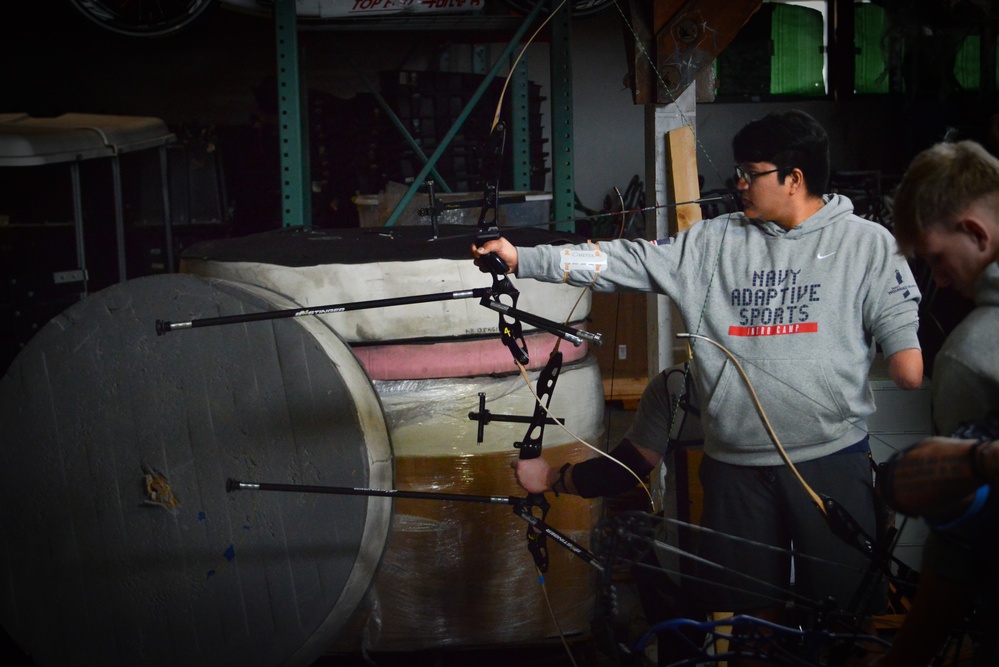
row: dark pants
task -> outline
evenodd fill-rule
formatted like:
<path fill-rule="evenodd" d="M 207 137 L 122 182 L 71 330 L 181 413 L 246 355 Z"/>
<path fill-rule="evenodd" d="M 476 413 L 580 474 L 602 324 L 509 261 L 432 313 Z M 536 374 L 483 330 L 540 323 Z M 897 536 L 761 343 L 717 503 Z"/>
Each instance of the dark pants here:
<path fill-rule="evenodd" d="M 705 456 L 699 469 L 705 501 L 702 525 L 718 533 L 701 535 L 700 556 L 720 567 L 698 565 L 699 576 L 723 586 L 704 585 L 697 596 L 714 611 L 744 612 L 794 601 L 802 609 L 828 604 L 851 613 L 877 612 L 884 603 L 883 591 L 877 589 L 865 596 L 861 589 L 871 565 L 867 555 L 834 534 L 828 522 L 810 500 L 788 466 L 745 467 L 726 464 Z M 797 464 L 800 474 L 817 493 L 834 498 L 871 537 L 877 533 L 871 467 L 867 452 L 855 450 Z M 791 585 L 792 561 L 787 552 L 794 546 L 794 577 L 793 594 Z M 744 541 L 732 541 L 731 535 Z"/>

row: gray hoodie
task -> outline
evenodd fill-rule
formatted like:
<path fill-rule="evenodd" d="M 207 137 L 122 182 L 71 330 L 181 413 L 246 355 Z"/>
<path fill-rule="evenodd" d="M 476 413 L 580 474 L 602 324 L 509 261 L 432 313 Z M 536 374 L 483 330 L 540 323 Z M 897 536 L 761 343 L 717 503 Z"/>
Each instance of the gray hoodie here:
<path fill-rule="evenodd" d="M 951 435 L 961 423 L 979 419 L 991 411 L 999 410 L 999 263 L 991 263 L 975 282 L 973 292 L 976 307 L 949 335 L 935 358 L 932 388 L 933 421 L 936 431 L 943 435 Z"/>
<path fill-rule="evenodd" d="M 866 418 L 875 408 L 867 377 L 878 343 L 886 356 L 907 348 L 920 348 L 917 337 L 919 292 L 906 261 L 897 251 L 893 237 L 884 227 L 853 215 L 852 203 L 843 196 L 829 195 L 823 208 L 791 230 L 737 213 L 699 222 L 671 239 L 656 242 L 623 240 L 559 247 L 519 248 L 518 277 L 586 286 L 602 291 L 627 290 L 657 292 L 668 296 L 678 305 L 686 331 L 709 337 L 725 346 L 740 360 L 777 435 L 795 462 L 816 459 L 860 441 L 866 433 Z M 719 460 L 740 465 L 777 465 L 781 462 L 734 364 L 718 349 L 704 341 L 695 341 L 692 368 L 701 402 L 706 453 Z M 596 249 L 605 263 L 595 271 L 582 251 Z"/>

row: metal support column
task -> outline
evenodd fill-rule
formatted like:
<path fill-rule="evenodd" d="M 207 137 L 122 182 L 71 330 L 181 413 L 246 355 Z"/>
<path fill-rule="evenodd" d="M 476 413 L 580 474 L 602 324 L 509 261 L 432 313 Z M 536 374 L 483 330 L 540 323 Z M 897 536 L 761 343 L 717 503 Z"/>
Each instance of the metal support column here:
<path fill-rule="evenodd" d="M 655 214 L 647 223 L 646 239 L 665 239 L 673 231 L 669 227 L 669 213 L 665 205 L 677 203 L 668 173 L 667 136 L 669 132 L 686 125 L 696 128 L 696 83 L 692 83 L 668 105 L 645 105 L 645 140 L 647 204 L 657 206 Z M 662 295 L 649 294 L 647 304 L 647 321 L 648 377 L 653 378 L 661 371 L 677 363 L 679 345 L 674 337 L 674 330 L 682 325 L 669 298 Z M 693 453 L 681 448 L 666 454 L 661 466 L 651 474 L 660 481 L 661 503 L 665 516 L 690 522 L 690 486 L 696 475 L 689 474 Z M 680 573 L 681 564 L 675 556 L 668 556 L 667 566 Z M 674 547 L 691 548 L 686 539 L 678 535 Z"/>
<path fill-rule="evenodd" d="M 274 5 L 277 52 L 277 72 L 281 184 L 282 226 L 302 226 L 311 227 L 311 193 L 308 145 L 302 99 L 297 32 L 296 0 L 277 0 Z"/>
<path fill-rule="evenodd" d="M 575 203 L 572 105 L 571 30 L 571 15 L 570 4 L 566 3 L 557 15 L 553 16 L 550 23 L 551 37 L 551 87 L 552 190 L 553 201 L 552 214 L 556 229 L 562 231 L 575 231 Z"/>
<path fill-rule="evenodd" d="M 522 59 L 514 70 L 510 80 L 509 94 L 511 95 L 511 154 L 513 166 L 513 177 L 512 182 L 514 190 L 527 191 L 531 189 L 531 144 L 530 127 L 529 84 L 526 62 Z"/>
<path fill-rule="evenodd" d="M 673 230 L 669 230 L 669 213 L 665 206 L 676 202 L 675 193 L 671 192 L 667 175 L 666 136 L 669 131 L 685 125 L 696 127 L 696 84 L 692 84 L 670 105 L 645 105 L 646 183 L 651 184 L 647 189 L 647 204 L 659 207 L 647 224 L 646 239 L 666 239 Z M 654 377 L 663 369 L 672 366 L 678 350 L 684 347 L 674 339 L 671 319 L 671 304 L 667 297 L 660 295 L 650 295 L 647 315 L 648 367 L 649 377 Z"/>
<path fill-rule="evenodd" d="M 488 69 L 488 64 L 487 47 L 482 44 L 475 44 L 471 46 L 471 72 L 477 74 L 485 74 Z"/>

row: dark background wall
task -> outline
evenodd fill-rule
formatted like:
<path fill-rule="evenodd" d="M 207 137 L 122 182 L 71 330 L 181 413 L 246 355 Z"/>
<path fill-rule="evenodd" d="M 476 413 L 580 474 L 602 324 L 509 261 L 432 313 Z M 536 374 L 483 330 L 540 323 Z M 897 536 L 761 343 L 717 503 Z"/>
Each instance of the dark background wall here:
<path fill-rule="evenodd" d="M 28 3 L 5 3 L 0 16 L 0 111 L 24 111 L 44 115 L 78 112 L 157 116 L 184 138 L 210 139 L 224 168 L 234 216 L 252 228 L 277 224 L 277 210 L 270 210 L 277 188 L 277 141 L 272 110 L 276 56 L 273 23 L 266 18 L 218 10 L 193 29 L 167 38 L 133 39 L 102 31 L 74 13 L 66 0 L 40 0 Z M 953 128 L 966 136 L 983 136 L 995 102 L 978 94 L 954 95 L 942 88 L 923 88 L 919 95 L 805 101 L 765 101 L 727 100 L 697 105 L 697 127 L 703 147 L 698 159 L 707 187 L 721 187 L 729 169 L 729 137 L 747 120 L 780 106 L 804 106 L 825 121 L 833 138 L 833 164 L 839 170 L 876 169 L 899 172 L 914 152 Z M 469 70 L 472 48 L 484 47 L 490 64 L 508 36 L 502 32 L 338 31 L 301 31 L 303 74 L 313 107 L 322 105 L 324 134 L 311 136 L 313 145 L 325 143 L 333 179 L 343 183 L 329 194 L 341 198 L 357 188 L 349 129 L 359 111 L 358 95 L 367 95 L 359 71 L 377 82 L 379 72 L 432 69 Z M 632 176 L 644 172 L 643 113 L 622 83 L 626 70 L 624 35 L 618 13 L 612 9 L 596 17 L 574 19 L 572 41 L 576 189 L 583 203 L 596 208 L 615 185 L 623 189 Z M 550 56 L 542 38 L 527 51 L 528 74 L 547 98 Z M 550 115 L 544 109 L 543 131 L 547 136 Z M 340 201 L 335 205 L 348 210 L 350 202 Z M 347 133 L 341 144 L 336 132 Z"/>
<path fill-rule="evenodd" d="M 170 153 L 177 253 L 202 239 L 246 234 L 281 227 L 278 134 L 274 112 L 276 49 L 272 20 L 220 9 L 192 29 L 166 38 L 134 39 L 101 30 L 77 14 L 65 0 L 4 3 L 0 11 L 0 111 L 52 115 L 68 112 L 152 116 L 163 119 L 180 140 Z M 403 70 L 469 72 L 476 56 L 492 64 L 509 36 L 502 31 L 358 31 L 342 29 L 299 31 L 310 118 L 314 224 L 333 227 L 357 224 L 352 195 L 378 192 L 386 175 L 357 144 L 361 130 L 377 113 L 361 74 L 379 83 L 382 73 Z M 899 174 L 916 151 L 950 134 L 986 139 L 995 95 L 956 92 L 944 86 L 920 85 L 918 94 L 774 101 L 718 99 L 697 105 L 698 167 L 708 189 L 725 187 L 731 168 L 730 138 L 745 122 L 775 108 L 802 107 L 819 117 L 831 133 L 833 169 Z M 599 209 L 617 187 L 623 192 L 634 176 L 644 180 L 645 115 L 623 83 L 626 72 L 624 32 L 616 10 L 572 21 L 573 108 L 576 192 L 583 205 Z M 0 228 L 0 262 L 5 280 L 12 275 L 21 282 L 0 298 L 0 318 L 24 317 L 27 285 L 51 283 L 51 270 L 73 263 L 71 229 L 51 227 L 13 230 Z M 162 262 L 162 239 L 156 226 L 158 212 L 157 165 L 141 157 L 123 159 L 130 254 L 129 276 L 155 271 Z M 61 170 L 5 170 L 0 173 L 0 213 L 13 222 L 52 223 L 70 220 L 68 175 Z M 116 280 L 109 175 L 106 165 L 84 165 L 85 216 L 94 289 Z M 524 59 L 542 98 L 550 97 L 550 48 L 542 39 L 531 45 Z M 18 342 L 73 298 L 71 287 L 23 323 Z M 932 26 L 944 3 L 924 0 L 925 24 Z M 542 106 L 540 134 L 547 141 L 550 111 Z M 368 144 L 388 146 L 388 133 Z"/>

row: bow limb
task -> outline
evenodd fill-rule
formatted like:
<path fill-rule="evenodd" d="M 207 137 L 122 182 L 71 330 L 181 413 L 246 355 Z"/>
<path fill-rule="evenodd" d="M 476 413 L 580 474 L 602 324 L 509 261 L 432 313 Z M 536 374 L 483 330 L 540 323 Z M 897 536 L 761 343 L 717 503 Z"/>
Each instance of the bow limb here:
<path fill-rule="evenodd" d="M 721 350 L 735 366 L 749 392 L 754 406 L 768 434 L 783 462 L 790 470 L 811 501 L 824 517 L 831 530 L 842 540 L 870 558 L 889 559 L 891 554 L 884 551 L 885 545 L 877 543 L 854 518 L 844 506 L 831 497 L 818 494 L 804 479 L 791 460 L 771 425 L 754 387 L 742 365 L 732 352 L 720 343 L 704 335 L 685 333 L 678 333 L 679 338 L 704 340 Z"/>
<path fill-rule="evenodd" d="M 733 362 L 748 390 L 755 408 L 770 438 L 782 460 L 792 472 L 799 483 L 820 512 L 828 518 L 829 514 L 824 500 L 810 486 L 801 475 L 791 460 L 771 425 L 765 411 L 751 382 L 742 365 L 732 352 L 718 342 L 704 335 L 685 333 L 679 333 L 676 337 L 703 340 L 713 345 L 723 352 L 729 360 Z"/>
<path fill-rule="evenodd" d="M 556 350 L 552 352 L 548 362 L 541 372 L 537 381 L 536 402 L 533 414 L 523 441 L 514 443 L 514 447 L 519 449 L 519 459 L 538 458 L 541 454 L 545 424 L 547 420 L 548 409 L 562 365 L 562 354 Z M 531 525 L 527 530 L 528 548 L 534 558 L 536 567 L 539 573 L 547 572 L 549 560 L 545 534 Z M 550 506 L 543 494 L 528 494 L 521 507 L 515 507 L 515 512 L 522 515 L 526 511 L 533 514 L 535 509 L 540 513 L 540 520 L 544 521 Z M 525 372 L 524 366 L 518 362 L 521 373 Z"/>
<path fill-rule="evenodd" d="M 565 4 L 567 0 L 562 0 L 541 24 L 537 28 L 526 42 L 509 68 L 509 72 L 504 81 L 495 110 L 490 130 L 490 134 L 497 127 L 501 113 L 501 109 L 507 88 L 515 70 L 527 49 L 547 23 L 560 11 Z M 545 0 L 540 0 L 538 4 L 542 4 Z"/>

